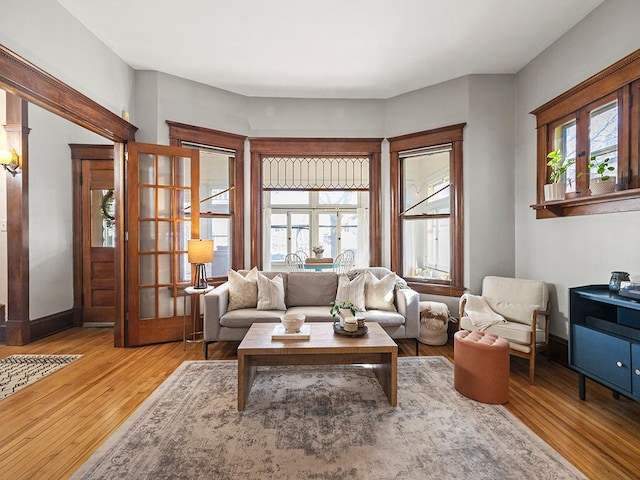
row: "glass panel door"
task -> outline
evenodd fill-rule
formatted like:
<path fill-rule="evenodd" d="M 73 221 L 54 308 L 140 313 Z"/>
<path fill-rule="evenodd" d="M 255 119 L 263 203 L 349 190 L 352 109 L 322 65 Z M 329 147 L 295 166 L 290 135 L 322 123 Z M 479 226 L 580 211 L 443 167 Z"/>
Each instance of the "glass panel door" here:
<path fill-rule="evenodd" d="M 127 228 L 129 245 L 128 252 L 128 345 L 140 345 L 182 339 L 184 315 L 189 315 L 191 302 L 184 302 L 183 288 L 191 283 L 191 267 L 187 259 L 187 240 L 198 236 L 199 204 L 191 200 L 198 197 L 197 179 L 198 173 L 198 150 L 191 149 L 131 143 L 129 147 L 128 176 L 129 194 L 129 206 Z"/>

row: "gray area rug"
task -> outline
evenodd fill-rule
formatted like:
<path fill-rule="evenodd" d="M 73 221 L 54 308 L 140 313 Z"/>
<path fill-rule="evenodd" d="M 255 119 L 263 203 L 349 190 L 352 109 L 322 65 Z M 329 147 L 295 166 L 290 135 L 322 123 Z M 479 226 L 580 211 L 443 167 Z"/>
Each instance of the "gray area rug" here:
<path fill-rule="evenodd" d="M 398 359 L 398 408 L 391 407 L 371 370 L 365 366 L 311 367 L 262 367 L 257 376 L 244 412 L 237 412 L 237 363 L 233 361 L 185 361 L 74 475 L 73 479 L 451 479 L 567 479 L 586 478 L 503 407 L 478 403 L 459 394 L 453 387 L 453 365 L 442 356 Z"/>
<path fill-rule="evenodd" d="M 1 400 L 44 377 L 58 370 L 77 359 L 82 355 L 11 355 L 0 360 L 0 400 Z"/>

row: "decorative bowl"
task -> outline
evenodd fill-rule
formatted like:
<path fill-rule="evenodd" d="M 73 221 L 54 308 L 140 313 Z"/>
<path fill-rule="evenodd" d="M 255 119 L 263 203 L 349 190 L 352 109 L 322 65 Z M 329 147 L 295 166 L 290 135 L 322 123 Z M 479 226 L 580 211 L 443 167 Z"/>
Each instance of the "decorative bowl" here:
<path fill-rule="evenodd" d="M 283 325 L 286 333 L 296 333 L 300 331 L 300 329 L 304 323 L 306 318 L 304 314 L 296 313 L 288 313 L 281 316 L 280 318 Z"/>

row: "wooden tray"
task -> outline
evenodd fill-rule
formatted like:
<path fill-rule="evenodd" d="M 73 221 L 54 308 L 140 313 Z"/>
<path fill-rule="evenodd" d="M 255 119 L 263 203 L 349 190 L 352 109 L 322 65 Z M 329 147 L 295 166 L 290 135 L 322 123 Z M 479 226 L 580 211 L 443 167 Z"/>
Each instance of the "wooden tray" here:
<path fill-rule="evenodd" d="M 341 326 L 339 322 L 334 322 L 333 325 L 334 333 L 344 336 L 351 337 L 359 337 L 364 335 L 368 332 L 368 328 L 366 325 L 362 327 L 358 328 L 357 332 L 348 332 Z"/>

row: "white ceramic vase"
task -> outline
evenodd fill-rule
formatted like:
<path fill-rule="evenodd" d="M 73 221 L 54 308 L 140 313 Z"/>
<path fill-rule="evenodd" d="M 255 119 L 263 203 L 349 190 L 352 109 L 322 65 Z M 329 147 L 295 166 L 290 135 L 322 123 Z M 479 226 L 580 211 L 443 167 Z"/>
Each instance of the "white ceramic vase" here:
<path fill-rule="evenodd" d="M 544 196 L 546 202 L 550 201 L 565 200 L 565 187 L 564 183 L 556 182 L 558 183 L 553 183 L 544 185 Z"/>

